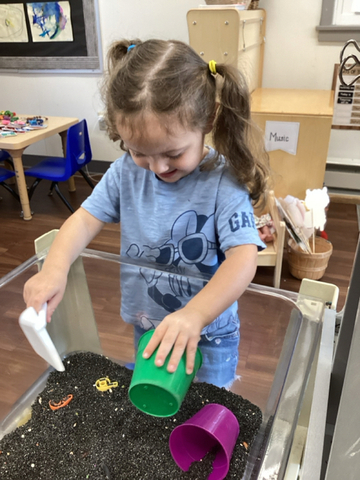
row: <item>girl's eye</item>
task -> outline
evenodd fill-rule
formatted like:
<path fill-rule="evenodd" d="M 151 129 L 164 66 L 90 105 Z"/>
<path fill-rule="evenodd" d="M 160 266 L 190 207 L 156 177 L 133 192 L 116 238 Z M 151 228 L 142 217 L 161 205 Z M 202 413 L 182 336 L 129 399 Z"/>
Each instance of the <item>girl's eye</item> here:
<path fill-rule="evenodd" d="M 174 160 L 175 160 L 181 157 L 182 155 L 182 153 L 175 155 L 168 155 L 168 158 Z"/>
<path fill-rule="evenodd" d="M 143 157 L 143 155 L 135 152 L 131 152 L 133 156 L 138 157 Z"/>

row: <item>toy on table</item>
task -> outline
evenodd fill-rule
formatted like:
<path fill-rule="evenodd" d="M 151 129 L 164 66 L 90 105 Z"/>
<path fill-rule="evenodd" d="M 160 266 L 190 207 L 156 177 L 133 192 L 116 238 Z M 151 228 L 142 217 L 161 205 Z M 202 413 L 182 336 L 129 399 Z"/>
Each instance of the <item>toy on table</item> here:
<path fill-rule="evenodd" d="M 15 135 L 19 133 L 25 133 L 37 129 L 47 128 L 46 120 L 47 122 L 47 117 L 37 116 L 22 118 L 18 117 L 15 112 L 11 112 L 9 109 L 5 111 L 0 111 L 0 132 L 1 136 L 11 136 Z"/>
<path fill-rule="evenodd" d="M 2 110 L 4 111 L 0 111 L 0 123 L 4 125 L 7 125 L 14 121 L 18 120 L 19 117 L 17 117 L 15 112 L 11 112 L 10 110 L 5 110 L 7 111 Z"/>
<path fill-rule="evenodd" d="M 8 131 L 0 130 L 0 135 L 1 137 L 16 136 L 17 134 L 16 132 L 12 131 Z"/>
<path fill-rule="evenodd" d="M 26 124 L 33 127 L 36 126 L 44 126 L 45 120 L 48 118 L 39 116 L 35 116 L 33 117 L 27 117 L 26 120 Z"/>

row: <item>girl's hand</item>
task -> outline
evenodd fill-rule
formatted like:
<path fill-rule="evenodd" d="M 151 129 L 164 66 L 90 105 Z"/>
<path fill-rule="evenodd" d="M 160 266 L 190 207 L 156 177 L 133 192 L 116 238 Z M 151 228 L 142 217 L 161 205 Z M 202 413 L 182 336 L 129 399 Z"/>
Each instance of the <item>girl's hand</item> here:
<path fill-rule="evenodd" d="M 156 329 L 153 335 L 143 353 L 143 358 L 149 358 L 157 347 L 159 347 L 155 360 L 156 366 L 162 366 L 172 348 L 173 350 L 168 365 L 167 369 L 171 374 L 177 369 L 180 359 L 186 350 L 186 373 L 190 374 L 193 372 L 197 347 L 200 337 L 201 331 L 205 325 L 198 311 L 191 311 L 189 308 L 185 307 L 165 317 Z"/>
<path fill-rule="evenodd" d="M 44 270 L 42 270 L 27 281 L 24 286 L 23 297 L 26 304 L 27 308 L 31 306 L 38 312 L 42 309 L 43 304 L 47 303 L 47 322 L 50 322 L 53 313 L 63 297 L 65 291 L 67 280 L 67 274 L 60 272 L 54 272 L 48 273 Z"/>
<path fill-rule="evenodd" d="M 162 366 L 171 349 L 173 349 L 167 368 L 168 372 L 174 372 L 185 350 L 186 350 L 186 371 L 189 375 L 193 370 L 196 350 L 202 329 L 208 325 L 239 298 L 255 275 L 257 262 L 257 246 L 253 244 L 246 244 L 228 249 L 225 253 L 226 259 L 220 266 L 212 278 L 189 302 L 184 308 L 166 316 L 156 329 L 143 354 L 143 358 L 149 358 L 159 345 L 155 360 L 155 365 Z"/>
<path fill-rule="evenodd" d="M 54 311 L 63 297 L 65 291 L 69 269 L 74 261 L 93 238 L 100 232 L 105 224 L 81 207 L 67 219 L 56 236 L 44 263 L 42 270 L 27 281 L 24 287 L 23 296 L 27 307 L 32 306 L 38 313 L 41 309 L 43 304 L 47 302 L 47 321 L 49 322 Z"/>

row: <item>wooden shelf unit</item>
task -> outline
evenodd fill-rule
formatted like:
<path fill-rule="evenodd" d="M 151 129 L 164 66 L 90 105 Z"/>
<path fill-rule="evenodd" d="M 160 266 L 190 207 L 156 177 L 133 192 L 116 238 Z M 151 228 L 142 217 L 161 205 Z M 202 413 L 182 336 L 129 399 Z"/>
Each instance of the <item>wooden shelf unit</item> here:
<path fill-rule="evenodd" d="M 288 194 L 303 200 L 306 195 L 306 189 L 315 189 L 322 188 L 324 183 L 326 164 L 332 122 L 334 99 L 334 92 L 325 90 L 270 89 L 258 88 L 252 94 L 252 117 L 256 124 L 265 132 L 266 121 L 285 122 L 298 122 L 300 125 L 296 156 L 281 150 L 269 151 L 271 169 L 272 168 L 275 196 L 284 198 Z"/>
<path fill-rule="evenodd" d="M 189 37 L 189 43 L 196 52 L 207 62 L 214 60 L 219 63 L 224 63 L 232 65 L 242 71 L 249 85 L 251 91 L 261 86 L 262 82 L 263 60 L 264 55 L 266 20 L 266 13 L 264 9 L 250 10 L 241 10 L 233 6 L 220 6 L 212 7 L 196 8 L 188 11 L 187 18 Z"/>

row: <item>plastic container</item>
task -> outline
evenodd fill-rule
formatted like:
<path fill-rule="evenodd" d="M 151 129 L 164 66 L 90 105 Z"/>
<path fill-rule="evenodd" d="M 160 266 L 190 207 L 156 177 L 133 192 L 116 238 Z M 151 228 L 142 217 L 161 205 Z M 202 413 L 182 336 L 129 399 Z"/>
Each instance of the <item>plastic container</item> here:
<path fill-rule="evenodd" d="M 238 421 L 235 416 L 230 410 L 223 406 L 218 404 L 208 404 L 191 418 L 174 429 L 170 436 L 169 444 L 171 453 L 176 463 L 182 470 L 187 471 L 193 462 L 202 460 L 207 454 L 215 449 L 216 456 L 213 462 L 213 470 L 209 477 L 209 480 L 223 480 L 226 476 L 228 472 L 233 451 L 240 429 Z"/>
<path fill-rule="evenodd" d="M 301 279 L 306 278 L 314 280 L 318 280 L 322 278 L 328 265 L 328 262 L 333 250 L 332 244 L 328 241 L 321 237 L 315 237 L 315 253 L 309 254 L 302 251 L 292 239 L 289 240 L 288 245 L 288 261 L 290 273 L 296 278 Z"/>
<path fill-rule="evenodd" d="M 242 337 L 240 343 L 237 373 L 242 378 L 231 386 L 231 392 L 249 400 L 261 408 L 263 415 L 263 423 L 249 451 L 243 480 L 267 478 L 269 472 L 280 472 L 279 479 L 288 461 L 305 389 L 307 385 L 319 334 L 322 327 L 323 303 L 297 293 L 251 284 L 239 299 Z M 121 301 L 120 285 L 123 280 L 133 287 L 135 301 L 137 296 L 136 285 L 143 280 L 144 269 L 154 276 L 160 275 L 173 286 L 175 280 L 182 284 L 187 280 L 198 281 L 200 276 L 192 276 L 167 271 L 168 267 L 153 269 L 148 265 L 114 254 L 86 249 L 71 267 L 64 297 L 46 327 L 52 341 L 66 368 L 68 354 L 85 351 L 104 355 L 124 366 L 134 361 L 133 327 L 124 321 L 119 313 Z M 0 280 L 0 337 L 1 341 L 0 398 L 0 438 L 12 431 L 28 419 L 37 396 L 45 387 L 48 376 L 53 370 L 44 359 L 35 352 L 19 326 L 18 319 L 25 307 L 23 299 L 23 289 L 25 282 L 41 268 L 47 254 L 45 250 L 27 260 Z M 210 278 L 202 273 L 201 281 L 205 283 Z M 171 418 L 164 417 L 164 422 L 172 422 Z M 119 272 L 123 275 L 125 270 L 127 278 L 120 277 Z M 163 419 L 154 419 L 161 424 Z M 258 361 L 247 361 L 252 358 Z"/>
<path fill-rule="evenodd" d="M 138 349 L 134 371 L 129 389 L 129 397 L 132 403 L 140 410 L 147 414 L 159 417 L 166 417 L 174 415 L 178 411 L 185 396 L 194 378 L 202 363 L 202 355 L 198 348 L 195 360 L 195 365 L 192 374 L 186 374 L 186 355 L 185 352 L 179 363 L 177 370 L 173 373 L 167 372 L 167 367 L 171 354 L 169 354 L 165 361 L 163 366 L 159 367 L 155 365 L 155 359 L 158 348 L 149 359 L 144 359 L 142 354 L 155 330 L 149 330 L 141 336 L 139 340 Z"/>

